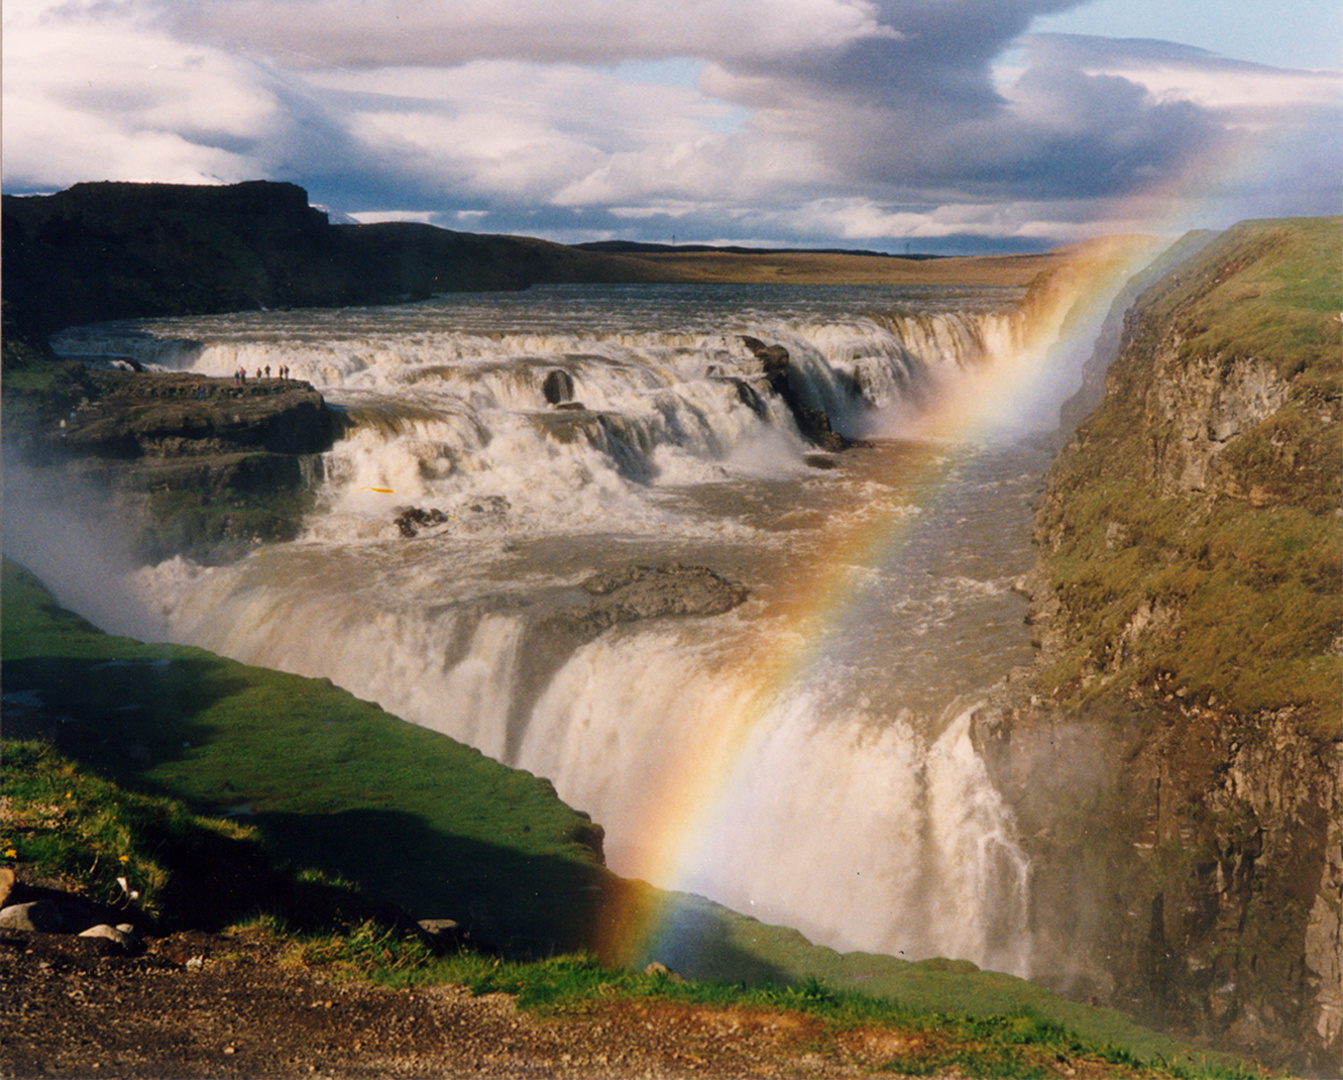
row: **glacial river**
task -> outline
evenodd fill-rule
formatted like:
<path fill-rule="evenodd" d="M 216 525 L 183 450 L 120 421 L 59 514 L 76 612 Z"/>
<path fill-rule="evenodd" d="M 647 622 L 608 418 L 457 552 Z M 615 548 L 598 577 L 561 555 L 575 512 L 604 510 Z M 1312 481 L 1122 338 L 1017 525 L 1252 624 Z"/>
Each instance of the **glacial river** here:
<path fill-rule="evenodd" d="M 619 873 L 698 893 L 838 948 L 958 958 L 1029 975 L 1029 864 L 968 736 L 967 712 L 985 689 L 1031 656 L 1022 601 L 1010 585 L 1028 567 L 1030 502 L 1046 460 L 988 424 L 1012 412 L 999 370 L 1019 366 L 1028 335 L 1014 290 L 688 286 L 568 287 L 509 294 L 453 295 L 403 307 L 249 314 L 102 325 L 68 332 L 56 345 L 68 355 L 115 356 L 219 378 L 285 367 L 349 415 L 348 433 L 312 468 L 319 501 L 300 540 L 262 547 L 232 566 L 204 567 L 179 558 L 138 572 L 130 584 L 159 635 L 262 665 L 331 679 L 359 696 L 554 782 L 562 798 L 605 826 L 608 864 Z M 624 622 L 580 641 L 547 641 L 546 620 L 594 571 L 671 563 L 707 567 L 750 588 L 746 603 L 724 615 Z M 745 336 L 788 350 L 790 390 L 862 445 L 828 454 L 804 443 L 787 400 L 772 391 Z M 407 507 L 432 515 L 408 537 L 394 520 Z"/>

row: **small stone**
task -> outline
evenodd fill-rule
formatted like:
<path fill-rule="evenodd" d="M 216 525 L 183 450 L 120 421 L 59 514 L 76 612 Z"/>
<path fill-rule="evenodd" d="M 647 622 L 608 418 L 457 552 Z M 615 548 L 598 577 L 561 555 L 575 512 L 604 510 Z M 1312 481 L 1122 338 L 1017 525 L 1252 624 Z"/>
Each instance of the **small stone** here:
<path fill-rule="evenodd" d="M 13 905 L 0 909 L 0 928 L 33 932 L 59 932 L 65 924 L 59 906 L 50 900 L 39 900 L 28 903 Z"/>
<path fill-rule="evenodd" d="M 651 977 L 661 977 L 672 983 L 681 984 L 685 982 L 685 978 L 659 961 L 651 961 L 643 970 L 643 975 Z"/>
<path fill-rule="evenodd" d="M 419 921 L 418 925 L 423 934 L 432 941 L 440 943 L 450 943 L 464 941 L 467 935 L 465 927 L 456 920 L 449 918 L 426 918 Z"/>
<path fill-rule="evenodd" d="M 134 945 L 134 938 L 129 934 L 107 924 L 98 924 L 80 932 L 78 936 L 84 938 L 103 938 L 114 942 L 129 951 Z"/>

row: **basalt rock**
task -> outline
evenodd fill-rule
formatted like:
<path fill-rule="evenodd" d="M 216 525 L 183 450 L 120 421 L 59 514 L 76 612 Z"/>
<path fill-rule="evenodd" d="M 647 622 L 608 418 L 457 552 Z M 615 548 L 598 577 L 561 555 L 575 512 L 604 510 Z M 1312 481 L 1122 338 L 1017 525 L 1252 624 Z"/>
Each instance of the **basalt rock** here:
<path fill-rule="evenodd" d="M 562 369 L 552 369 L 546 375 L 542 384 L 542 392 L 545 399 L 551 405 L 559 405 L 572 402 L 574 397 L 574 379 L 570 373 Z"/>
<path fill-rule="evenodd" d="M 723 614 L 744 602 L 749 593 L 745 586 L 731 581 L 709 568 L 674 564 L 657 566 L 633 566 L 621 571 L 594 574 L 582 583 L 581 588 L 591 599 L 577 619 L 583 626 L 602 628 L 620 623 L 667 616 L 709 616 Z"/>
<path fill-rule="evenodd" d="M 1330 313 L 1337 308 L 1339 222 L 1252 222 L 1227 232 L 1151 281 L 1125 316 L 1123 339 L 1105 377 L 1106 395 L 1061 451 L 1040 501 L 1035 524 L 1040 563 L 1023 581 L 1039 660 L 974 724 L 975 739 L 999 787 L 1014 809 L 1032 862 L 1037 977 L 1070 992 L 1121 1007 L 1149 1023 L 1313 1075 L 1337 1075 L 1343 1066 L 1343 660 L 1343 599 L 1338 591 L 1343 445 L 1343 349 Z"/>
<path fill-rule="evenodd" d="M 24 467 L 16 493 L 29 483 L 50 501 L 104 514 L 135 533 L 130 543 L 136 557 L 151 562 L 182 552 L 208 560 L 264 540 L 293 539 L 309 505 L 322 451 L 331 446 L 341 421 L 308 383 L 275 379 L 240 382 L 178 373 L 148 374 L 68 363 L 53 365 L 37 385 L 6 387 L 3 434 L 7 465 Z"/>
<path fill-rule="evenodd" d="M 448 291 L 520 289 L 535 283 L 669 280 L 676 275 L 643 261 L 526 238 L 469 234 L 406 221 L 361 225 L 330 225 L 326 213 L 309 205 L 307 192 L 293 184 L 258 181 L 229 185 L 185 185 L 108 182 L 80 184 L 48 196 L 3 196 L 3 254 L 7 316 L 25 332 L 42 338 L 68 326 L 124 318 L 296 307 L 327 307 L 417 300 Z"/>
<path fill-rule="evenodd" d="M 834 431 L 826 414 L 806 401 L 790 355 L 785 347 L 776 344 L 769 345 L 749 335 L 742 335 L 741 340 L 761 363 L 764 377 L 771 390 L 783 400 L 791 412 L 799 431 L 806 439 L 822 449 L 835 451 L 844 449 L 851 444 L 845 437 Z"/>
<path fill-rule="evenodd" d="M 401 510 L 394 520 L 401 534 L 408 538 L 415 538 L 421 529 L 437 526 L 446 523 L 451 517 L 439 508 L 424 509 L 412 507 Z"/>

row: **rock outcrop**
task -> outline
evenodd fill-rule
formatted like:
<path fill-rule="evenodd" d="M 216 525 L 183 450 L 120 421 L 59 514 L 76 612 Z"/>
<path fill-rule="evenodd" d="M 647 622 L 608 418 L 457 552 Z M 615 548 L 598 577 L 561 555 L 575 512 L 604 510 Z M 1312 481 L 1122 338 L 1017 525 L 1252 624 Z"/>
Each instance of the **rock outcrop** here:
<path fill-rule="evenodd" d="M 764 378 L 769 388 L 785 402 L 792 414 L 799 431 L 803 437 L 824 450 L 838 451 L 850 446 L 850 441 L 834 430 L 826 413 L 808 402 L 801 388 L 802 381 L 795 371 L 792 359 L 786 348 L 780 345 L 769 345 L 752 336 L 742 335 L 741 340 L 761 364 Z"/>
<path fill-rule="evenodd" d="M 83 183 L 49 196 L 3 196 L 3 249 L 6 319 L 36 340 L 69 326 L 121 318 L 210 313 L 267 308 L 368 304 L 428 297 L 435 292 L 516 289 L 543 282 L 646 281 L 655 276 L 646 262 L 525 238 L 468 234 L 412 223 L 331 226 L 324 212 L 310 207 L 306 191 L 292 184 L 257 181 L 227 186 L 114 183 Z"/>
<path fill-rule="evenodd" d="M 571 626 L 587 634 L 594 634 L 616 624 L 669 616 L 710 616 L 724 614 L 744 602 L 749 594 L 746 586 L 731 581 L 709 568 L 674 564 L 652 566 L 632 566 L 621 571 L 596 573 L 581 583 L 582 591 L 590 598 L 585 604 L 561 617 Z"/>
<path fill-rule="evenodd" d="M 1150 284 L 1129 311 L 1103 399 L 1059 455 L 1036 516 L 1040 562 L 1025 582 L 1040 660 L 1009 697 L 980 712 L 978 743 L 1017 814 L 1036 864 L 1035 924 L 1040 974 L 1065 988 L 1121 1006 L 1144 1020 L 1317 1075 L 1336 1075 L 1343 1062 L 1343 846 L 1343 564 L 1343 344 L 1339 340 L 1341 220 L 1248 223 L 1226 232 Z"/>
<path fill-rule="evenodd" d="M 294 538 L 311 498 L 321 452 L 329 448 L 338 430 L 339 418 L 308 383 L 275 379 L 238 381 L 183 374 L 154 374 L 92 368 L 73 363 L 50 366 L 36 383 L 22 378 L 5 388 L 3 437 L 13 496 L 23 495 L 12 479 L 22 467 L 49 500 L 65 490 L 72 505 L 85 505 L 87 493 L 97 493 L 105 512 L 132 528 L 132 555 L 151 562 L 180 552 L 206 559 L 225 556 L 257 541 Z"/>

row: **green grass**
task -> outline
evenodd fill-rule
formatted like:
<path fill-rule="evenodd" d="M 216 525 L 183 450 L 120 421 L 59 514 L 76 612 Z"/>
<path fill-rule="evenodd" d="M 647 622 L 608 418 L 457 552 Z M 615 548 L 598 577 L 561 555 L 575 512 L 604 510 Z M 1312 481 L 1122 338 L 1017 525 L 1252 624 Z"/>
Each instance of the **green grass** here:
<path fill-rule="evenodd" d="M 515 996 L 519 1007 L 542 1017 L 587 1018 L 628 1005 L 653 1003 L 751 1013 L 788 1012 L 817 1021 L 805 1036 L 814 1050 L 832 1054 L 842 1033 L 878 1029 L 904 1033 L 912 1049 L 887 1060 L 881 1070 L 915 1076 L 955 1073 L 969 1077 L 1042 1077 L 1059 1075 L 1059 1064 L 1084 1060 L 1095 1066 L 1121 1066 L 1110 1076 L 1262 1078 L 1263 1072 L 1226 1060 L 1146 1056 L 1125 1045 L 1083 1038 L 1065 1025 L 1024 1006 L 993 1014 L 966 1015 L 832 987 L 815 975 L 792 985 L 749 986 L 734 982 L 686 980 L 664 970 L 644 973 L 608 968 L 589 955 L 570 955 L 529 962 L 513 962 L 468 951 L 440 957 L 427 954 L 422 945 L 366 926 L 343 938 L 307 942 L 301 951 L 304 961 L 342 964 L 387 986 L 462 985 L 476 995 L 499 993 Z"/>
<path fill-rule="evenodd" d="M 13 697 L 36 702 L 57 748 L 3 743 L 11 860 L 69 875 L 101 897 L 117 896 L 116 876 L 127 876 L 145 904 L 170 926 L 173 912 L 203 904 L 182 868 L 204 864 L 218 869 L 207 888 L 236 901 L 217 904 L 217 919 L 259 917 L 286 933 L 301 931 L 308 961 L 338 964 L 397 985 L 444 981 L 517 993 L 528 1008 L 574 1009 L 623 995 L 819 1010 L 835 1016 L 923 1016 L 939 1027 L 1029 1014 L 1074 1032 L 1090 1046 L 1119 1046 L 1138 1057 L 1198 1067 L 1204 1056 L 1115 1012 L 1071 1002 L 1027 981 L 944 959 L 919 962 L 818 948 L 794 931 L 765 924 L 704 900 L 617 879 L 592 859 L 593 824 L 558 800 L 547 782 L 499 765 L 441 735 L 404 723 L 326 683 L 247 667 L 196 649 L 145 644 L 105 634 L 58 606 L 33 575 L 7 562 L 3 574 L 3 651 L 7 730 L 24 715 Z M 500 954 L 435 957 L 420 939 L 365 917 L 369 904 L 392 900 L 414 917 L 455 917 Z M 624 966 L 637 970 L 653 958 L 699 981 L 692 990 L 666 977 L 638 975 L 589 958 L 620 937 L 621 919 L 645 921 L 650 930 Z M 985 1075 L 1002 1055 L 993 1051 L 966 1075 Z M 313 871 L 265 870 L 266 859 Z M 363 891 L 362 909 L 344 882 Z M 219 883 L 239 882 L 235 895 Z"/>
<path fill-rule="evenodd" d="M 1328 362 L 1337 349 L 1338 329 L 1333 319 L 1343 307 L 1343 217 L 1242 223 L 1223 234 L 1198 257 L 1180 269 L 1179 283 L 1163 304 L 1183 336 L 1182 355 L 1261 356 L 1271 358 L 1280 375 L 1287 379 L 1312 365 Z"/>
<path fill-rule="evenodd" d="M 257 831 L 236 821 L 196 815 L 175 799 L 134 792 L 97 776 L 41 741 L 7 740 L 0 744 L 0 858 L 27 876 L 35 872 L 48 881 L 125 913 L 126 920 L 163 932 L 186 926 L 217 929 L 244 919 L 267 916 L 295 930 L 362 924 L 373 909 L 350 885 L 313 870 L 291 873 L 276 871 Z"/>
<path fill-rule="evenodd" d="M 1231 440 L 1217 458 L 1229 495 L 1163 494 L 1153 479 L 1154 454 L 1177 435 L 1154 424 L 1146 408 L 1156 341 L 1143 325 L 1110 374 L 1116 389 L 1079 430 L 1080 443 L 1063 452 L 1050 477 L 1052 493 L 1038 523 L 1051 540 L 1049 570 L 1069 620 L 1068 645 L 1044 674 L 1045 690 L 1077 704 L 1162 683 L 1243 716 L 1293 706 L 1311 731 L 1325 738 L 1337 735 L 1343 715 L 1343 661 L 1335 645 L 1343 635 L 1343 467 L 1343 425 L 1334 422 L 1343 393 L 1343 329 L 1337 321 L 1343 300 L 1343 218 L 1300 222 L 1253 222 L 1235 227 L 1143 297 L 1148 326 L 1175 327 L 1182 359 L 1228 365 L 1245 356 L 1268 361 L 1289 384 L 1289 400 L 1261 423 Z M 1139 635 L 1130 631 L 1134 619 L 1155 615 L 1158 623 Z"/>
<path fill-rule="evenodd" d="M 232 848 L 240 856 L 255 840 L 247 831 L 230 822 L 198 817 L 173 800 L 132 793 L 91 775 L 41 743 L 7 741 L 0 760 L 0 787 L 6 799 L 0 821 L 0 843 L 6 862 L 41 867 L 44 874 L 72 883 L 80 892 L 101 903 L 139 909 L 153 919 L 160 920 L 176 900 L 178 871 L 193 860 L 214 861 L 222 850 Z"/>

